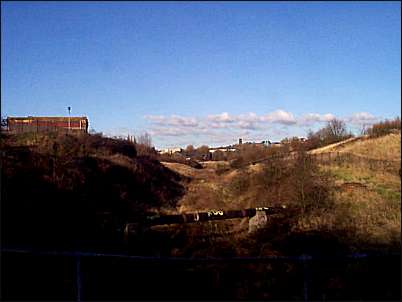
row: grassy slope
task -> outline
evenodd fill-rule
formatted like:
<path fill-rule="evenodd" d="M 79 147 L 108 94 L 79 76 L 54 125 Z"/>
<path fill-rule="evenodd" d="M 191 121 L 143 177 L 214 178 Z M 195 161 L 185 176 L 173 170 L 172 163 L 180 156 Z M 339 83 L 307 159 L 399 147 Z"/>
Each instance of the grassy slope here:
<path fill-rule="evenodd" d="M 359 239 L 364 238 L 365 243 L 361 242 L 360 246 L 366 244 L 377 246 L 397 245 L 400 240 L 401 214 L 401 204 L 400 199 L 401 187 L 400 176 L 379 170 L 368 169 L 357 164 L 339 165 L 320 166 L 323 172 L 329 172 L 335 181 L 337 188 L 334 195 L 336 202 L 335 212 L 326 213 L 309 221 L 304 221 L 304 225 L 319 227 L 327 227 L 332 224 L 344 225 L 345 228 L 353 228 L 358 235 L 348 238 L 354 245 L 359 246 Z M 370 158 L 386 160 L 400 160 L 400 146 L 401 138 L 400 134 L 390 134 L 386 136 L 372 139 L 363 139 L 332 148 L 331 151 L 348 152 Z M 340 219 L 343 215 L 345 219 Z"/>
<path fill-rule="evenodd" d="M 401 155 L 400 147 L 401 141 L 401 133 L 397 134 L 390 134 L 382 137 L 374 138 L 370 139 L 366 137 L 359 137 L 348 139 L 344 141 L 310 151 L 311 154 L 317 154 L 325 152 L 346 152 L 351 153 L 369 158 L 383 160 L 389 160 L 400 161 Z"/>
<path fill-rule="evenodd" d="M 335 151 L 340 148 L 346 145 L 348 145 L 360 140 L 364 138 L 362 137 L 353 137 L 343 141 L 332 144 L 322 147 L 309 151 L 310 154 L 317 154 L 322 153 Z"/>
<path fill-rule="evenodd" d="M 334 186 L 331 209 L 321 206 L 314 210 L 293 220 L 290 232 L 297 234 L 309 232 L 326 232 L 334 234 L 346 245 L 354 250 L 381 249 L 388 247 L 392 249 L 397 248 L 400 238 L 401 215 L 400 210 L 400 176 L 382 171 L 369 169 L 359 163 L 344 165 L 334 164 L 320 166 L 320 173 L 329 176 Z M 284 179 L 279 183 L 273 185 L 266 190 L 252 179 L 261 171 L 262 166 L 256 165 L 243 169 L 236 169 L 218 175 L 204 171 L 202 177 L 194 169 L 195 181 L 191 182 L 185 195 L 179 203 L 181 211 L 204 210 L 214 208 L 227 209 L 269 205 L 277 200 L 286 200 L 286 192 L 296 185 L 292 180 Z M 373 139 L 356 139 L 325 149 L 334 151 L 355 153 L 365 157 L 381 159 L 394 160 L 400 156 L 400 135 L 391 134 L 384 137 Z"/>
<path fill-rule="evenodd" d="M 397 134 L 390 134 L 382 137 L 370 139 L 360 140 L 355 142 L 351 144 L 345 145 L 338 150 L 344 152 L 349 152 L 371 158 L 383 160 L 391 160 L 400 161 L 401 155 L 401 133 Z"/>

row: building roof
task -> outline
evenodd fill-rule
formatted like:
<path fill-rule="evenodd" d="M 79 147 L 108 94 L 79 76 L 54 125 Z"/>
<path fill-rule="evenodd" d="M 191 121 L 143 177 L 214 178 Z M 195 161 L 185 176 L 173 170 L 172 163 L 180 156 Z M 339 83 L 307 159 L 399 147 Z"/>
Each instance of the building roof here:
<path fill-rule="evenodd" d="M 37 117 L 30 116 L 26 117 L 9 117 L 6 119 L 13 120 L 30 120 L 49 121 L 71 121 L 88 120 L 88 118 L 84 116 L 82 117 Z"/>

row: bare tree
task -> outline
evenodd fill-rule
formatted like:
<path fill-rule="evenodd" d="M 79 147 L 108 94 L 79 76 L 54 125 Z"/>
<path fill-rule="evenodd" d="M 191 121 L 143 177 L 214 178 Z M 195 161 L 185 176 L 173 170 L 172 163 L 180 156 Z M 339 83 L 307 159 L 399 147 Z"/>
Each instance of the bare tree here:
<path fill-rule="evenodd" d="M 206 154 L 209 153 L 209 147 L 207 145 L 204 145 L 200 146 L 200 147 L 196 149 L 198 153 L 202 154 Z"/>
<path fill-rule="evenodd" d="M 354 136 L 349 132 L 347 130 L 346 125 L 344 121 L 337 119 L 333 119 L 328 121 L 326 127 L 322 128 L 315 132 L 309 130 L 307 137 L 307 142 L 304 146 L 308 149 L 311 149 L 323 146 L 337 142 L 348 138 Z"/>
<path fill-rule="evenodd" d="M 327 137 L 329 140 L 333 140 L 335 141 L 340 140 L 348 136 L 346 125 L 344 121 L 335 118 L 329 121 L 328 122 L 326 128 L 325 127 L 327 134 L 326 132 Z"/>
<path fill-rule="evenodd" d="M 227 159 L 225 153 L 219 150 L 215 151 L 212 155 L 212 159 L 218 161 L 222 161 Z"/>
<path fill-rule="evenodd" d="M 185 150 L 185 152 L 187 155 L 191 155 L 194 154 L 195 150 L 194 146 L 192 145 L 188 145 Z"/>
<path fill-rule="evenodd" d="M 137 151 L 137 155 L 142 156 L 147 156 L 152 158 L 156 158 L 157 157 L 157 153 L 155 149 L 152 145 L 152 140 L 150 135 L 146 132 L 145 133 L 141 135 L 136 138 L 134 138 L 134 142 Z"/>
<path fill-rule="evenodd" d="M 202 160 L 202 159 L 206 159 L 208 158 L 210 153 L 209 152 L 209 147 L 205 145 L 203 145 L 201 146 L 195 150 L 196 158 Z"/>
<path fill-rule="evenodd" d="M 139 136 L 136 140 L 137 144 L 143 145 L 150 148 L 152 147 L 152 140 L 150 135 L 146 132 L 145 133 Z"/>

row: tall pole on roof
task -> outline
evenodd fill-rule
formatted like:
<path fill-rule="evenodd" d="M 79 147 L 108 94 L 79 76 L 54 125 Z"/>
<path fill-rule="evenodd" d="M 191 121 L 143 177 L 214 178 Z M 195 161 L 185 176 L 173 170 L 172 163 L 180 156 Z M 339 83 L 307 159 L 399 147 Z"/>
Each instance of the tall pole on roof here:
<path fill-rule="evenodd" d="M 68 130 L 70 133 L 70 114 L 71 108 L 72 107 L 68 106 L 69 117 L 68 118 Z"/>

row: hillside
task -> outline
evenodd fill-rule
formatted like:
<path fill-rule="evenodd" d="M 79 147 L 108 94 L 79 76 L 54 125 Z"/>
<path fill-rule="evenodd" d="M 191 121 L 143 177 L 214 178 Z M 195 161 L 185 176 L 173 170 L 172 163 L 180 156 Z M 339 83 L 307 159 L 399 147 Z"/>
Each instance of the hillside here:
<path fill-rule="evenodd" d="M 335 150 L 342 152 L 349 152 L 370 158 L 382 160 L 388 160 L 401 161 L 401 134 L 400 132 L 397 134 L 389 134 L 385 136 L 376 138 L 368 139 L 364 139 L 358 140 L 352 143 L 340 146 Z"/>
<path fill-rule="evenodd" d="M 380 170 L 370 169 L 361 162 L 316 162 L 301 152 L 292 160 L 279 158 L 235 169 L 226 162 L 206 162 L 200 170 L 186 164 L 167 162 L 161 163 L 148 157 L 137 155 L 135 146 L 124 141 L 109 139 L 99 136 L 44 136 L 40 137 L 6 137 L 2 142 L 2 244 L 9 245 L 86 250 L 93 249 L 161 257 L 206 257 L 290 256 L 306 254 L 320 257 L 344 255 L 352 252 L 367 253 L 400 252 L 400 176 Z M 302 283 L 299 263 L 242 263 L 235 271 L 233 263 L 189 264 L 185 270 L 201 274 L 200 279 L 194 280 L 186 274 L 176 278 L 175 274 L 183 269 L 179 262 L 167 266 L 151 261 L 139 266 L 137 260 L 128 262 L 111 260 L 105 267 L 105 262 L 91 262 L 92 278 L 100 277 L 102 286 L 93 287 L 94 294 L 113 287 L 117 292 L 129 295 L 133 284 L 138 284 L 143 292 L 149 292 L 156 282 L 176 292 L 195 293 L 192 286 L 202 283 L 202 291 L 207 293 L 216 290 L 216 281 L 221 275 L 223 280 L 237 280 L 229 288 L 229 297 L 249 297 L 238 289 L 255 290 L 258 300 L 267 298 L 260 281 L 268 275 L 274 293 L 278 298 L 291 289 L 293 299 L 302 300 L 299 289 Z M 309 288 L 312 292 L 319 288 L 333 289 L 335 293 L 325 294 L 324 298 L 358 297 L 360 288 L 349 292 L 350 280 L 375 280 L 374 290 L 388 288 L 398 293 L 400 273 L 395 264 L 382 262 L 373 269 L 367 270 L 367 259 L 362 259 L 363 263 L 337 262 L 313 264 L 315 282 Z M 240 209 L 278 205 L 288 206 L 282 213 L 262 217 L 260 223 L 256 217 L 185 224 L 171 224 L 142 229 L 123 239 L 121 229 L 126 221 L 134 222 L 151 211 L 158 214 L 217 209 Z M 362 153 L 359 139 L 342 145 L 350 151 Z M 15 291 L 20 290 L 21 278 L 16 272 Z M 395 158 L 400 149 L 392 148 L 388 158 Z M 206 264 L 214 274 L 203 275 Z M 243 277 L 245 273 L 255 276 L 251 281 Z M 18 257 L 9 269 L 15 271 L 15 263 L 20 263 Z M 38 283 L 29 279 L 29 284 L 36 288 Z M 377 142 L 366 140 L 366 146 Z M 344 287 L 348 291 L 339 294 Z"/>
<path fill-rule="evenodd" d="M 382 160 L 401 161 L 401 146 L 400 148 L 401 140 L 401 133 L 399 132 L 398 134 L 392 133 L 381 137 L 375 138 L 369 138 L 366 136 L 351 138 L 344 141 L 333 144 L 316 149 L 309 152 L 309 153 L 314 154 L 318 154 L 326 152 L 341 152 L 350 153 L 369 158 L 374 159 Z"/>
<path fill-rule="evenodd" d="M 313 232 L 329 234 L 336 237 L 339 244 L 350 249 L 362 250 L 375 247 L 380 244 L 394 247 L 400 233 L 400 176 L 365 165 L 361 162 L 334 162 L 320 163 L 307 161 L 302 153 L 293 162 L 280 158 L 237 169 L 229 166 L 227 162 L 205 162 L 202 169 L 196 169 L 184 164 L 165 162 L 161 163 L 146 156 L 137 156 L 135 146 L 127 142 L 95 136 L 65 136 L 7 137 L 3 140 L 3 177 L 2 196 L 5 201 L 2 206 L 8 214 L 1 220 L 8 232 L 4 238 L 46 242 L 50 239 L 69 244 L 104 242 L 105 238 L 113 238 L 113 230 L 119 229 L 127 221 L 134 221 L 148 212 L 161 213 L 189 212 L 215 209 L 230 210 L 286 204 L 297 211 L 286 210 L 281 218 L 273 217 L 271 223 L 260 232 L 276 238 L 263 252 L 267 254 L 288 252 L 293 249 L 303 252 L 303 248 L 311 248 L 296 240 Z M 208 254 L 221 253 L 209 245 L 197 248 L 199 236 L 207 236 L 218 233 L 224 237 L 232 253 L 256 253 L 259 248 L 249 244 L 258 238 L 248 232 L 248 219 L 241 219 L 236 222 L 170 227 L 152 235 L 155 240 L 153 244 L 164 244 L 164 253 L 177 255 Z M 367 157 L 397 158 L 400 153 L 398 142 L 400 135 L 390 135 L 377 139 L 356 139 L 328 148 L 337 152 L 352 153 Z M 390 146 L 386 152 L 380 152 L 380 143 Z M 229 234 L 234 231 L 241 232 L 229 240 Z"/>
<path fill-rule="evenodd" d="M 340 148 L 344 146 L 360 140 L 364 139 L 364 137 L 352 137 L 345 140 L 335 143 L 331 144 L 312 150 L 309 151 L 310 154 L 317 154 L 325 152 L 331 152 L 335 151 Z"/>
<path fill-rule="evenodd" d="M 103 248 L 112 243 L 119 245 L 117 232 L 125 222 L 136 219 L 148 211 L 161 212 L 174 209 L 178 200 L 184 193 L 183 184 L 187 179 L 162 165 L 157 161 L 145 156 L 137 156 L 135 146 L 129 142 L 102 137 L 101 135 L 38 135 L 23 134 L 2 137 L 2 238 L 5 243 L 11 244 L 63 246 L 67 248 L 78 247 L 94 247 Z"/>
<path fill-rule="evenodd" d="M 367 160 L 375 159 L 379 161 L 400 160 L 400 134 L 391 134 L 383 137 L 370 139 L 366 137 L 353 138 L 342 142 L 314 150 L 313 154 L 332 152 L 358 155 L 365 160 L 335 160 L 324 162 L 306 161 L 301 154 L 295 161 L 279 160 L 267 161 L 237 169 L 229 167 L 228 163 L 206 163 L 204 171 L 169 164 L 170 169 L 191 177 L 192 181 L 186 187 L 186 193 L 178 203 L 180 213 L 210 209 L 237 209 L 260 206 L 269 206 L 281 203 L 297 208 L 306 207 L 304 214 L 293 212 L 285 213 L 282 218 L 271 217 L 272 221 L 261 233 L 267 234 L 265 239 L 258 239 L 261 243 L 269 240 L 268 248 L 263 251 L 269 254 L 293 251 L 322 250 L 322 246 L 308 243 L 309 234 L 331 241 L 333 245 L 355 251 L 397 249 L 399 244 L 401 219 L 400 210 L 400 176 L 395 169 L 390 172 L 381 168 L 381 165 L 371 165 Z M 243 239 L 250 242 L 257 239 L 251 234 L 244 233 L 237 235 L 233 242 Z M 248 254 L 255 248 L 243 243 L 238 243 L 238 252 L 249 246 Z M 232 230 L 244 229 L 244 220 L 232 226 Z M 226 168 L 220 173 L 221 166 Z M 219 225 L 224 230 L 224 223 Z"/>
<path fill-rule="evenodd" d="M 357 155 L 358 157 L 351 161 L 335 161 L 319 165 L 322 173 L 328 173 L 334 181 L 337 189 L 334 191 L 335 209 L 332 213 L 326 213 L 315 219 L 315 227 L 323 227 L 330 222 L 342 224 L 347 228 L 354 230 L 354 235 L 345 234 L 348 242 L 353 243 L 355 249 L 371 246 L 382 249 L 389 245 L 396 244 L 400 238 L 401 216 L 400 209 L 401 188 L 400 175 L 396 172 L 400 171 L 401 139 L 400 134 L 390 134 L 376 138 L 361 137 L 343 143 L 325 147 L 313 151 L 320 152 L 332 152 Z M 373 159 L 378 163 L 383 163 L 383 165 L 373 165 Z M 395 169 L 384 169 L 391 166 L 395 166 Z M 312 217 L 307 217 L 304 223 L 312 224 L 306 221 Z M 334 220 L 338 216 L 344 215 L 343 219 L 338 218 Z"/>

